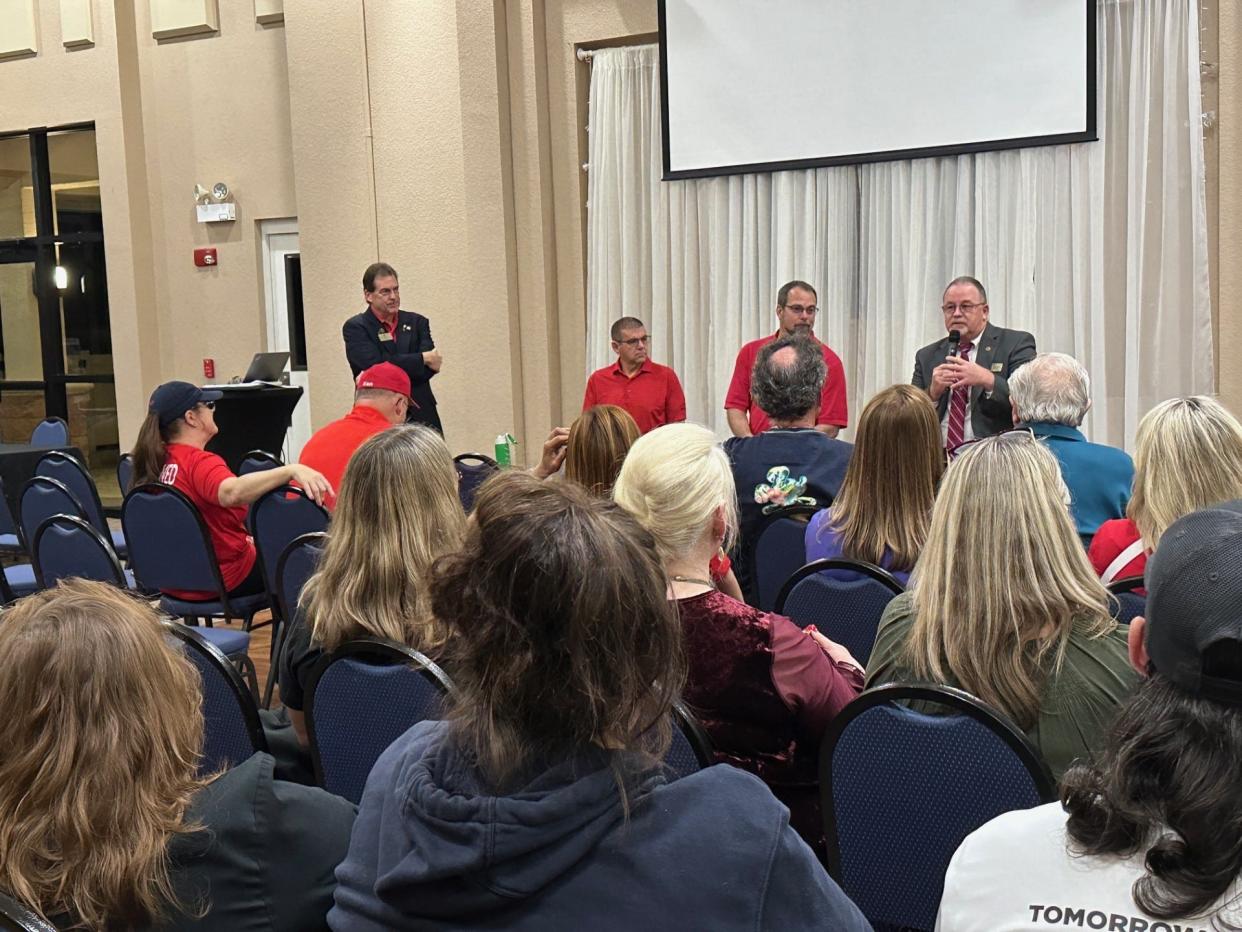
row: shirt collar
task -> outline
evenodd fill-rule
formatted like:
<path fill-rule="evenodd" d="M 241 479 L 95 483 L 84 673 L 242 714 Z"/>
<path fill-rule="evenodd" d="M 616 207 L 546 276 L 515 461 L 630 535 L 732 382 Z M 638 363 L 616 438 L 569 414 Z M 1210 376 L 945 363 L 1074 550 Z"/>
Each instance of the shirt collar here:
<path fill-rule="evenodd" d="M 395 315 L 393 316 L 391 324 L 385 322 L 376 311 L 368 305 L 368 309 L 375 319 L 379 323 L 391 332 L 395 330 L 398 324 L 400 311 Z"/>
<path fill-rule="evenodd" d="M 635 374 L 645 373 L 649 373 L 653 371 L 651 359 L 644 360 L 644 361 Z M 628 378 L 629 377 L 624 371 L 621 366 L 620 358 L 618 358 L 612 369 L 613 372 L 619 374 Z"/>
<path fill-rule="evenodd" d="M 357 403 L 354 406 L 348 416 L 357 419 L 377 423 L 382 423 L 386 425 L 390 425 L 389 419 L 373 407 L 365 404 Z"/>
<path fill-rule="evenodd" d="M 1053 437 L 1073 441 L 1085 442 L 1086 438 L 1078 429 L 1067 425 L 1049 422 L 1037 422 L 1033 423 L 1023 423 L 1018 426 L 1030 429 L 1038 437 Z"/>

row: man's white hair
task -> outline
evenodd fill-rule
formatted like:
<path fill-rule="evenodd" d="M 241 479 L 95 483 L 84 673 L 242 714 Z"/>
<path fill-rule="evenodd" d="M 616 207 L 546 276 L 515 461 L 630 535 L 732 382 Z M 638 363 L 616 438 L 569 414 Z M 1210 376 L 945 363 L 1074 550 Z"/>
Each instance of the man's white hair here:
<path fill-rule="evenodd" d="M 1044 353 L 1017 369 L 1009 378 L 1009 393 L 1019 419 L 1023 423 L 1052 423 L 1075 427 L 1080 425 L 1090 405 L 1090 379 L 1086 368 L 1073 357 L 1060 353 Z"/>

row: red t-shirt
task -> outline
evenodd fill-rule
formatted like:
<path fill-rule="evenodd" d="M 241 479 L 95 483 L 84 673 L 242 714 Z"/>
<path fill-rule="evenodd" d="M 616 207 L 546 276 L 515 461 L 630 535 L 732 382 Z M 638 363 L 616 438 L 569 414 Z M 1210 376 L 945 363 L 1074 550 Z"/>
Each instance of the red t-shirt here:
<path fill-rule="evenodd" d="M 256 557 L 254 542 L 247 532 L 245 524 L 247 509 L 243 507 L 224 507 L 219 504 L 218 494 L 221 483 L 234 475 L 220 456 L 192 446 L 179 443 L 169 443 L 166 448 L 166 461 L 159 479 L 186 494 L 200 511 L 208 530 L 226 589 L 232 589 L 242 582 L 252 570 Z M 170 590 L 166 593 L 176 598 L 205 600 L 219 598 L 215 592 Z"/>
<path fill-rule="evenodd" d="M 1103 523 L 1096 532 L 1089 547 L 1088 556 L 1097 573 L 1102 576 L 1110 564 L 1128 547 L 1139 539 L 1140 535 L 1134 522 L 1127 518 L 1109 520 Z M 1143 575 L 1148 555 L 1144 550 L 1126 564 L 1110 581 Z"/>
<path fill-rule="evenodd" d="M 664 424 L 684 421 L 686 417 L 686 404 L 681 384 L 675 372 L 671 368 L 646 360 L 633 377 L 627 377 L 618 362 L 595 371 L 588 379 L 583 405 L 583 412 L 596 405 L 607 404 L 622 407 L 633 417 L 641 432 L 645 433 Z"/>
<path fill-rule="evenodd" d="M 768 416 L 755 403 L 750 393 L 751 372 L 760 349 L 777 338 L 777 333 L 745 344 L 738 353 L 733 374 L 724 404 L 725 409 L 746 410 L 752 434 L 760 434 L 771 426 Z M 840 359 L 826 344 L 816 340 L 821 348 L 827 369 L 827 373 L 821 395 L 821 401 L 817 424 L 833 425 L 843 428 L 848 425 L 848 411 L 844 370 Z"/>
<path fill-rule="evenodd" d="M 389 420 L 377 410 L 367 405 L 358 404 L 344 417 L 323 427 L 310 438 L 303 448 L 298 462 L 322 473 L 332 486 L 335 494 L 325 499 L 325 506 L 330 510 L 334 509 L 341 481 L 349 459 L 357 448 L 370 437 L 392 426 Z"/>

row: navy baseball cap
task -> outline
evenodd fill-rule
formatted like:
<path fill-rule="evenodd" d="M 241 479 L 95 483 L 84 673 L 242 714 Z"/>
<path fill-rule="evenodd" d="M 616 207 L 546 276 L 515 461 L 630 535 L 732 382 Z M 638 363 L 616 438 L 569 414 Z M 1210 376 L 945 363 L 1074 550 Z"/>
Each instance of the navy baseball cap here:
<path fill-rule="evenodd" d="M 1188 693 L 1232 705 L 1242 706 L 1242 500 L 1235 500 L 1191 513 L 1174 522 L 1161 537 L 1155 551 L 1146 564 L 1146 649 L 1154 669 Z"/>
<path fill-rule="evenodd" d="M 167 427 L 201 402 L 218 400 L 223 397 L 223 393 L 217 390 L 205 390 L 191 383 L 180 381 L 171 381 L 158 386 L 152 394 L 149 403 L 149 413 L 158 414 L 160 427 Z"/>

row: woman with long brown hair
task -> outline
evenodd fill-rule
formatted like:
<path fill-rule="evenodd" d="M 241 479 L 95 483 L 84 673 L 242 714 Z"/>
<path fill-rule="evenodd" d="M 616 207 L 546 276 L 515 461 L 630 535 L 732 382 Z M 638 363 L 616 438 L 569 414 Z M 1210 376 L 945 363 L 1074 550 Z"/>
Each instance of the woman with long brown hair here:
<path fill-rule="evenodd" d="M 622 408 L 612 405 L 598 405 L 582 413 L 569 428 L 564 466 L 566 478 L 579 484 L 598 497 L 607 498 L 630 448 L 640 435 L 638 427 L 632 416 Z"/>
<path fill-rule="evenodd" d="M 482 486 L 461 550 L 436 562 L 431 589 L 432 611 L 450 628 L 446 660 L 455 682 L 447 721 L 418 724 L 387 749 L 370 772 L 348 858 L 341 866 L 331 925 L 338 932 L 372 932 L 433 927 L 611 931 L 667 927 L 675 916 L 711 929 L 869 929 L 789 826 L 787 813 L 753 777 L 729 767 L 711 767 L 668 784 L 660 762 L 671 736 L 670 708 L 685 678 L 677 616 L 665 597 L 665 581 L 654 541 L 627 513 L 571 483 L 542 482 L 529 474 L 508 471 Z"/>
<path fill-rule="evenodd" d="M 324 553 L 302 592 L 298 613 L 290 628 L 280 667 L 281 698 L 302 744 L 308 743 L 302 711 L 311 670 L 321 654 L 352 638 L 371 635 L 397 641 L 434 656 L 442 650 L 447 632 L 430 610 L 427 575 L 435 559 L 458 548 L 466 522 L 457 491 L 457 478 L 450 453 L 441 435 L 427 426 L 410 424 L 391 428 L 368 439 L 353 453 L 344 472 Z M 394 477 L 400 477 L 400 494 L 394 494 Z"/>
<path fill-rule="evenodd" d="M 1010 718 L 1030 737 L 1056 775 L 1092 751 L 1137 679 L 1127 659 L 1125 633 L 1110 616 L 1107 593 L 1090 566 L 1069 513 L 1069 498 L 1055 456 L 1028 431 L 1014 431 L 982 440 L 963 450 L 947 469 L 934 507 L 927 541 L 910 589 L 890 602 L 881 621 L 868 669 L 867 686 L 891 681 L 936 683 L 963 688 Z"/>
<path fill-rule="evenodd" d="M 806 562 L 839 557 L 874 564 L 888 570 L 905 585 L 927 537 L 936 490 L 946 465 L 936 411 L 926 393 L 904 383 L 881 390 L 866 404 L 856 430 L 853 450 L 839 494 L 830 508 L 818 512 L 809 523 L 805 534 Z"/>
<path fill-rule="evenodd" d="M 274 780 L 272 757 L 260 753 L 221 775 L 198 777 L 204 726 L 197 670 L 169 642 L 151 605 L 103 583 L 74 580 L 19 601 L 0 620 L 0 836 L 0 887 L 62 928 L 269 929 L 322 929 L 335 881 L 332 872 L 345 852 L 354 813 L 351 805 L 323 791 Z"/>

